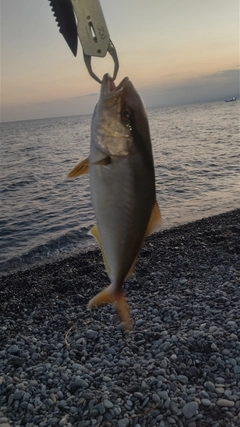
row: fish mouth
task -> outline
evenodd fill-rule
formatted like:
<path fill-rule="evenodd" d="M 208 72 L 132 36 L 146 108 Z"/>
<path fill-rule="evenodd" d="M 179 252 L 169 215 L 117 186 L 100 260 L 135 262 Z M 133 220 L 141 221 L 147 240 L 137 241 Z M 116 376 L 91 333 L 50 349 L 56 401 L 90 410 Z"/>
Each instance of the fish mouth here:
<path fill-rule="evenodd" d="M 127 77 L 126 77 L 120 82 L 118 86 L 116 86 L 112 78 L 109 74 L 105 74 L 103 77 L 101 88 L 101 94 L 105 97 L 109 97 L 113 95 L 115 96 L 121 93 L 126 87 L 130 82 L 129 78 Z"/>

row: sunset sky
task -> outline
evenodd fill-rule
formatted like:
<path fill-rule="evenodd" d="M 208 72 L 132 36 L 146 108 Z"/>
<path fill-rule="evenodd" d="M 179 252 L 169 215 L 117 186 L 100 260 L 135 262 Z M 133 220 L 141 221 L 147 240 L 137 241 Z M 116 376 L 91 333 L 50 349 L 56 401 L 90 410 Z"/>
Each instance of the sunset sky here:
<path fill-rule="evenodd" d="M 239 96 L 239 42 L 240 4 L 239 0 L 144 0 L 101 0 L 101 4 L 110 35 L 118 53 L 120 67 L 116 83 L 127 75 L 141 95 L 147 107 L 216 100 Z M 76 59 L 59 32 L 47 0 L 1 0 L 1 121 L 20 120 L 91 113 L 97 101 L 100 85 L 89 76 L 83 60 L 80 42 Z M 100 76 L 107 72 L 112 73 L 113 66 L 112 59 L 108 57 L 93 60 L 94 71 Z"/>

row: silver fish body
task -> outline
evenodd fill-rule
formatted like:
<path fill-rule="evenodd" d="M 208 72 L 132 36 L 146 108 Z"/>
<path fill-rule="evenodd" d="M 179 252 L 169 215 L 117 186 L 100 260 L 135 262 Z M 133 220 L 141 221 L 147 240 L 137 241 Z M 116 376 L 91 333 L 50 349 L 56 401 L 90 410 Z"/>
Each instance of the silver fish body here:
<path fill-rule="evenodd" d="M 103 79 L 99 101 L 95 109 L 92 120 L 90 154 L 89 158 L 83 161 L 70 172 L 69 177 L 74 177 L 89 172 L 91 196 L 97 224 L 90 230 L 99 242 L 107 272 L 111 281 L 111 285 L 95 296 L 89 303 L 88 307 L 110 302 L 115 302 L 121 319 L 127 328 L 131 329 L 131 318 L 122 287 L 124 281 L 133 274 L 138 253 L 145 237 L 160 226 L 161 215 L 156 200 L 154 167 L 150 134 L 147 115 L 141 99 L 131 82 L 127 77 L 116 87 L 109 75 L 105 74 Z"/>
<path fill-rule="evenodd" d="M 100 99 L 96 107 L 92 121 L 90 157 L 90 184 L 92 201 L 101 243 L 106 259 L 109 277 L 115 291 L 121 289 L 122 284 L 135 261 L 146 232 L 156 198 L 153 160 L 150 135 L 147 117 L 141 99 L 129 79 L 125 78 L 118 87 L 114 88 L 110 76 L 104 75 Z"/>

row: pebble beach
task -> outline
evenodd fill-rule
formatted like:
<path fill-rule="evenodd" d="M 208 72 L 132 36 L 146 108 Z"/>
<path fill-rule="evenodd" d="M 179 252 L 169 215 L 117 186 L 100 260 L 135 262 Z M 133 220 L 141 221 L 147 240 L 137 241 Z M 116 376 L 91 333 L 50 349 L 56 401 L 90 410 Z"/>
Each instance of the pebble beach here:
<path fill-rule="evenodd" d="M 70 427 L 176 427 L 231 427 L 240 426 L 240 209 L 204 219 L 154 234 L 147 239 L 139 255 L 135 277 L 126 282 L 125 288 L 134 323 L 133 330 L 127 334 L 121 327 L 113 305 L 103 306 L 91 311 L 86 309 L 88 301 L 109 283 L 99 250 L 89 251 L 49 264 L 41 265 L 30 270 L 20 271 L 0 278 L 0 427 L 18 426 L 35 427 L 63 426 Z"/>

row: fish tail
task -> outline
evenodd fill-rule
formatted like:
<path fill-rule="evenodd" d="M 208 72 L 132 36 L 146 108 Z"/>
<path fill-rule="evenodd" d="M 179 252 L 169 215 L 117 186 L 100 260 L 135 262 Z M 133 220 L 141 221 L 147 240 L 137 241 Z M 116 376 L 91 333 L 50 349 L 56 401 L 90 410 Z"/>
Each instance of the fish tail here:
<path fill-rule="evenodd" d="M 130 331 L 132 328 L 132 320 L 129 307 L 124 293 L 122 290 L 121 294 L 119 294 L 117 299 L 116 302 L 116 308 L 119 316 L 121 320 L 121 322 L 123 322 L 126 329 Z"/>
<path fill-rule="evenodd" d="M 122 290 L 114 293 L 112 285 L 110 285 L 102 291 L 92 298 L 88 304 L 87 308 L 90 309 L 96 306 L 109 303 L 114 303 L 116 304 L 116 308 L 121 321 L 124 325 L 125 329 L 130 330 L 132 329 L 132 320 L 129 307 L 124 293 Z"/>

